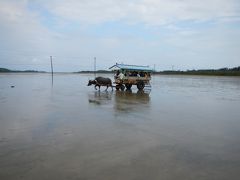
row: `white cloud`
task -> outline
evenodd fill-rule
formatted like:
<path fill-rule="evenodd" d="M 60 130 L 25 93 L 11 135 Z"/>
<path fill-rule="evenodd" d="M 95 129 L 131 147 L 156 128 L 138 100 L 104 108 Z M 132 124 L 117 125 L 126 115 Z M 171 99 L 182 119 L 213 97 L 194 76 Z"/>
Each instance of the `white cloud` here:
<path fill-rule="evenodd" d="M 21 65 L 41 63 L 46 60 L 46 55 L 49 55 L 53 50 L 54 38 L 57 34 L 54 32 L 50 32 L 48 28 L 42 25 L 40 21 L 40 18 L 37 12 L 32 12 L 27 9 L 28 1 L 0 1 L 0 42 L 0 53 L 1 51 L 0 63 L 3 66 L 10 64 L 17 64 Z M 31 60 L 33 59 L 38 59 L 38 62 Z"/>
<path fill-rule="evenodd" d="M 199 1 L 191 0 L 174 0 L 170 1 L 156 0 L 144 0 L 141 6 L 146 10 L 138 14 L 142 15 L 142 18 L 146 23 L 155 24 L 175 23 L 176 22 L 185 20 L 202 21 L 210 20 L 221 17 L 239 15 L 239 12 L 236 5 L 236 1 L 220 0 L 203 0 Z"/>
<path fill-rule="evenodd" d="M 180 20 L 182 21 L 184 20 L 203 21 L 236 16 L 240 16 L 239 1 L 235 0 L 203 0 L 199 1 L 193 0 L 134 0 L 88 0 L 70 0 L 66 1 L 62 0 L 52 1 L 46 2 L 45 6 L 51 12 L 57 16 L 64 19 L 69 20 L 77 21 L 85 23 L 102 23 L 108 21 L 115 21 L 122 20 L 130 22 L 141 22 L 152 25 L 160 25 L 170 23 L 174 23 Z"/>
<path fill-rule="evenodd" d="M 21 42 L 36 43 L 40 43 L 48 39 L 50 35 L 50 33 L 46 27 L 42 26 L 42 25 L 37 14 L 38 13 L 34 13 L 27 10 L 26 5 L 27 7 L 27 2 L 25 1 L 17 2 L 19 1 L 12 1 L 8 2 L 4 1 L 0 1 L 0 14 L 1 30 L 0 30 L 3 34 L 8 33 L 10 38 L 8 42 L 15 39 L 17 43 L 17 40 L 21 40 Z"/>
<path fill-rule="evenodd" d="M 26 16 L 26 12 L 24 10 L 25 3 L 23 2 L 15 2 L 9 1 L 11 2 L 5 1 L 0 1 L 0 11 L 1 15 L 0 18 L 3 20 L 7 20 L 11 22 L 18 22 L 18 21 Z"/>

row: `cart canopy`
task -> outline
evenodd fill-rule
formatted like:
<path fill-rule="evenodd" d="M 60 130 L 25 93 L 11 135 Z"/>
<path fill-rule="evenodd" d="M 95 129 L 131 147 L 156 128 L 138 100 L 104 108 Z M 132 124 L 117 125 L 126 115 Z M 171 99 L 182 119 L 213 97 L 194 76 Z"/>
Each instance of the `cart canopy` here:
<path fill-rule="evenodd" d="M 136 71 L 151 72 L 153 72 L 153 69 L 148 66 L 131 65 L 124 64 L 120 64 L 116 63 L 116 64 L 109 68 L 109 69 L 116 70 L 121 70 Z"/>

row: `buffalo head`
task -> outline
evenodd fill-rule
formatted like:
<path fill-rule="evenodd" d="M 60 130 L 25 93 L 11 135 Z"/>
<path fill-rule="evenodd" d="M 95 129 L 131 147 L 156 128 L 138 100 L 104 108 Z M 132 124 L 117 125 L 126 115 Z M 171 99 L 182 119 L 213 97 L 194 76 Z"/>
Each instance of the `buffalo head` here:
<path fill-rule="evenodd" d="M 96 84 L 96 80 L 89 80 L 88 85 L 86 86 L 91 86 L 92 84 Z"/>

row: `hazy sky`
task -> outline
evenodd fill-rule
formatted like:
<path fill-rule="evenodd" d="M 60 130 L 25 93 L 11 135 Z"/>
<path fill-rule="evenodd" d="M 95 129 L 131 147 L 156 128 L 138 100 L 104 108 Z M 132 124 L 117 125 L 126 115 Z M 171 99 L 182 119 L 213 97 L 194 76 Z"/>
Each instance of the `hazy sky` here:
<path fill-rule="evenodd" d="M 0 67 L 5 67 L 13 69 L 21 69 L 50 70 L 49 56 L 53 56 L 54 67 L 55 71 L 66 71 L 93 70 L 94 57 L 97 57 L 97 69 L 106 69 L 117 62 L 122 63 L 156 66 L 156 70 L 175 69 L 179 69 L 183 70 L 190 69 L 232 67 L 240 65 L 240 0 L 0 0 Z"/>

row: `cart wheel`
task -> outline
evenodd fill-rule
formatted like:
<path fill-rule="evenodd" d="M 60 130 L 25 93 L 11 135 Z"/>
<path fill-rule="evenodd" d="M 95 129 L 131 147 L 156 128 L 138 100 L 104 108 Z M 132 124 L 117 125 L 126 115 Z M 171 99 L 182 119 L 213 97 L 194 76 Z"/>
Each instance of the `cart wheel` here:
<path fill-rule="evenodd" d="M 120 85 L 122 86 L 120 87 L 123 92 L 125 88 L 125 86 L 124 85 Z"/>
<path fill-rule="evenodd" d="M 127 90 L 131 90 L 132 84 L 125 84 Z"/>
<path fill-rule="evenodd" d="M 139 81 L 137 84 L 138 91 L 139 90 L 143 90 L 145 86 L 144 82 L 143 81 Z"/>

